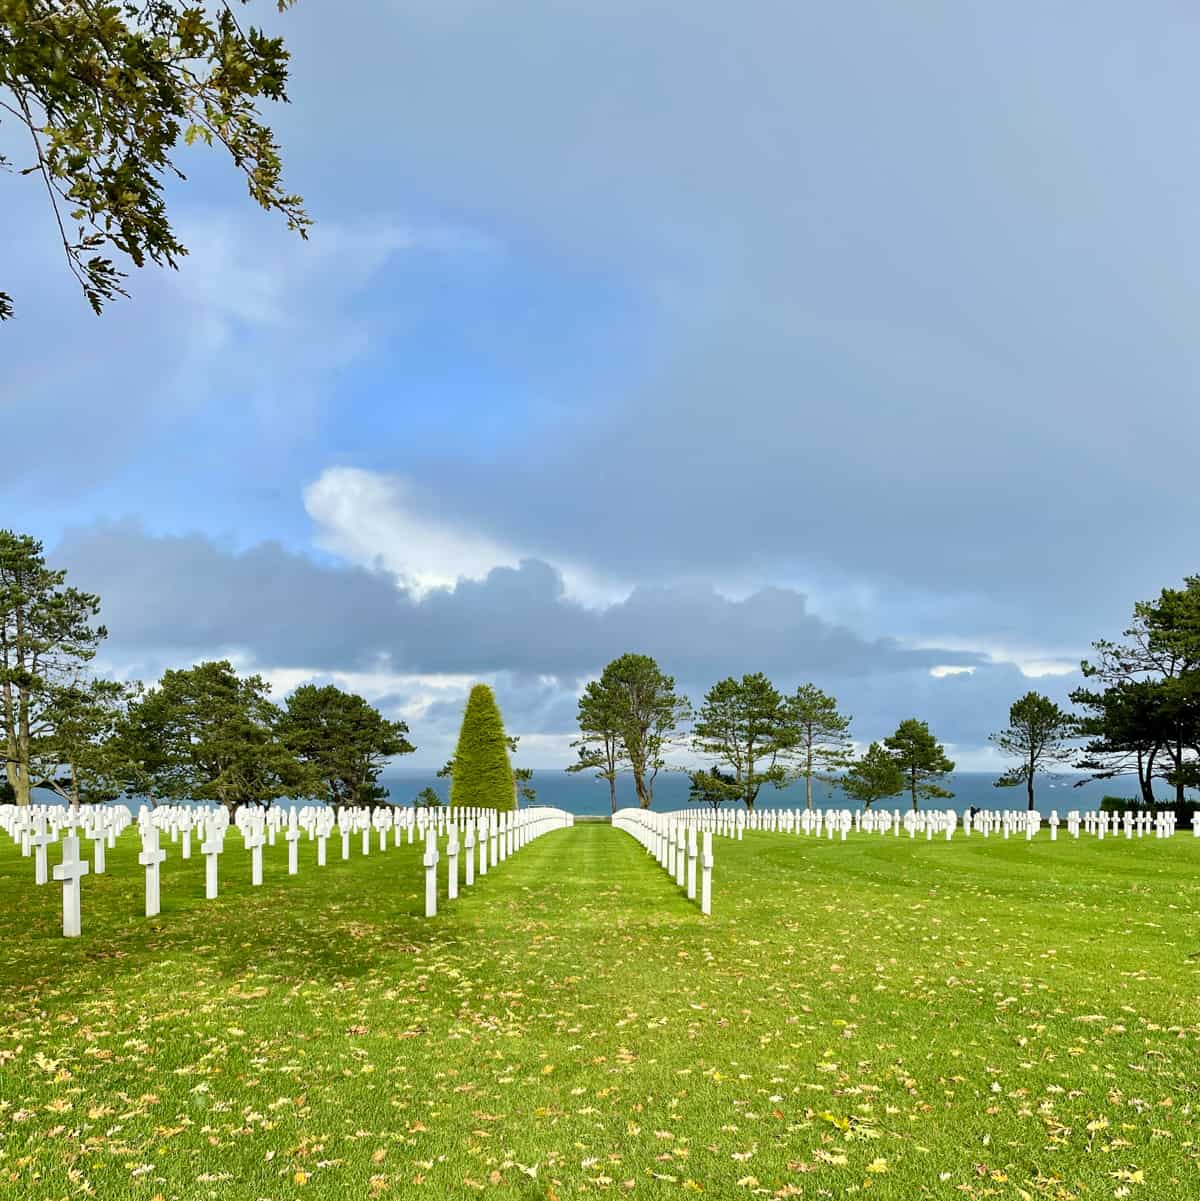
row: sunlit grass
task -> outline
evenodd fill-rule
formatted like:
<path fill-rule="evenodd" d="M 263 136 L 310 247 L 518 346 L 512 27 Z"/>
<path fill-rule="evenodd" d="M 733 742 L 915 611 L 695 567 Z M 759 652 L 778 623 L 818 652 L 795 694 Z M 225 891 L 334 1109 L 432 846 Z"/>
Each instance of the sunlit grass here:
<path fill-rule="evenodd" d="M 232 835 L 221 861 L 222 897 L 205 902 L 201 856 L 183 864 L 169 842 L 160 918 L 141 917 L 142 877 L 131 832 L 109 856 L 108 875 L 84 880 L 83 939 L 61 940 L 59 887 L 34 888 L 32 864 L 2 840 L 0 889 L 9 921 L 0 955 L 0 1193 L 19 1198 L 251 1198 L 466 1196 L 548 1199 L 590 1194 L 916 1198 L 921 1197 L 1200 1199 L 1200 1004 L 1199 841 L 956 840 L 951 844 L 859 835 L 844 843 L 769 834 L 717 841 L 713 918 L 705 921 L 632 839 L 606 826 L 581 826 L 542 837 L 426 922 L 418 845 L 341 862 L 339 841 L 330 841 L 328 869 L 316 870 L 314 843 L 303 842 L 301 875 L 287 878 L 285 847 L 268 850 L 264 888 L 249 888 L 249 859 Z"/>

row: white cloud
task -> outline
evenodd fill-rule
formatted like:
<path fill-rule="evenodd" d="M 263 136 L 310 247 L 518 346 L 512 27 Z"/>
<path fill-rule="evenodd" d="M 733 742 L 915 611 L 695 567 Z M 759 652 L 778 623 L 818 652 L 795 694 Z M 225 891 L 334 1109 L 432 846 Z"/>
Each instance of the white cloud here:
<path fill-rule="evenodd" d="M 929 673 L 933 678 L 940 679 L 953 675 L 968 674 L 973 674 L 975 670 L 973 666 L 950 665 L 937 665 L 929 669 Z"/>
<path fill-rule="evenodd" d="M 935 635 L 927 638 L 905 639 L 903 644 L 913 649 L 947 649 L 986 656 L 992 664 L 1013 664 L 1028 678 L 1069 675 L 1079 669 L 1079 658 L 1071 658 L 1069 651 L 994 641 L 985 635 L 977 638 Z M 937 678 L 974 671 L 974 667 L 952 666 L 931 667 L 930 675 Z"/>
<path fill-rule="evenodd" d="M 325 469 L 304 491 L 305 508 L 317 527 L 314 540 L 318 546 L 352 563 L 370 567 L 381 567 L 395 575 L 400 583 L 419 598 L 436 588 L 453 588 L 460 579 L 482 580 L 493 567 L 516 567 L 522 558 L 542 557 L 536 547 L 519 547 L 460 527 L 437 512 L 436 507 L 424 507 L 412 484 L 400 477 L 346 466 Z M 560 562 L 552 564 L 561 572 L 568 596 L 585 604 L 603 606 L 625 598 L 629 590 L 615 582 L 601 578 L 580 565 Z"/>

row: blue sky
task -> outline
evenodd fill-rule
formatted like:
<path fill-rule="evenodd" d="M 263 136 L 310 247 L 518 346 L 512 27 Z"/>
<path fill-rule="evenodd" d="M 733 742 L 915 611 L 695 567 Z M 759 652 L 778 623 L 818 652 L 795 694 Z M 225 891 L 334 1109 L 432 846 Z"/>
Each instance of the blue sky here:
<path fill-rule="evenodd" d="M 307 245 L 250 206 L 235 175 L 215 155 L 188 151 L 171 210 L 191 252 L 178 273 L 138 272 L 130 299 L 93 318 L 56 255 L 49 215 L 30 179 L 3 180 L 2 278 L 19 318 L 0 329 L 5 366 L 0 404 L 12 446 L 0 484 L 3 523 L 38 534 L 75 581 L 104 597 L 110 671 L 154 677 L 164 666 L 218 653 L 269 675 L 280 694 L 305 678 L 337 678 L 410 721 L 421 763 L 441 763 L 471 679 L 493 680 L 529 763 L 563 763 L 578 687 L 614 653 L 655 653 L 694 697 L 725 672 L 764 669 L 786 686 L 809 678 L 839 695 L 865 741 L 912 715 L 927 717 L 965 768 L 993 765 L 985 740 L 1029 686 L 1064 698 L 1091 639 L 1118 633 L 1134 602 L 1196 570 L 1200 261 L 1200 160 L 1194 126 L 1200 18 L 1185 4 L 1064 6 L 703 4 L 650 3 L 520 9 L 480 0 L 326 5 L 307 0 L 285 15 L 251 5 L 294 49 L 292 104 L 273 113 L 292 183 L 318 222 Z"/>

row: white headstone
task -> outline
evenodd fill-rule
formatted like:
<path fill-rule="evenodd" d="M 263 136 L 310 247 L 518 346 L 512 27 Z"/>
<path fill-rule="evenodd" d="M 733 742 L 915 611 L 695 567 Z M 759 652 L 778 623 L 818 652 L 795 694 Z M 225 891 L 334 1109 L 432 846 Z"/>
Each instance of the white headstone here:
<path fill-rule="evenodd" d="M 81 933 L 81 879 L 89 870 L 88 861 L 79 859 L 79 839 L 72 834 L 62 838 L 62 862 L 53 868 L 53 878 L 63 883 L 63 937 L 79 937 Z"/>
<path fill-rule="evenodd" d="M 143 831 L 142 848 L 137 860 L 145 869 L 145 916 L 150 917 L 156 916 L 160 911 L 160 866 L 166 857 L 166 852 L 159 847 L 159 830 L 151 824 Z"/>

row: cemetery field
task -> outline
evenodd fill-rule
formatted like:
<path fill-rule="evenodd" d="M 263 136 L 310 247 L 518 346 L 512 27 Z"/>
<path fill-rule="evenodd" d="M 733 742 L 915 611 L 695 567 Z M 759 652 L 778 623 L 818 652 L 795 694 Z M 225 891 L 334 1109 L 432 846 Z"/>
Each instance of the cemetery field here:
<path fill-rule="evenodd" d="M 236 833 L 221 858 L 221 897 L 204 901 L 204 860 L 165 841 L 161 916 L 144 918 L 136 832 L 123 834 L 103 876 L 84 879 L 82 939 L 62 940 L 60 887 L 34 888 L 32 861 L 0 842 L 0 897 L 8 920 L 0 953 L 0 1196 L 26 1199 L 357 1198 L 798 1197 L 1198 1200 L 1200 1181 L 1200 841 L 1143 839 L 921 840 L 853 834 L 847 843 L 764 833 L 714 843 L 713 917 L 705 920 L 630 836 L 590 823 L 542 836 L 426 921 L 419 845 L 342 861 L 335 839 L 327 868 L 316 872 L 314 843 L 302 842 L 300 875 L 288 878 L 284 844 L 266 850 L 266 884 L 255 890 Z"/>

